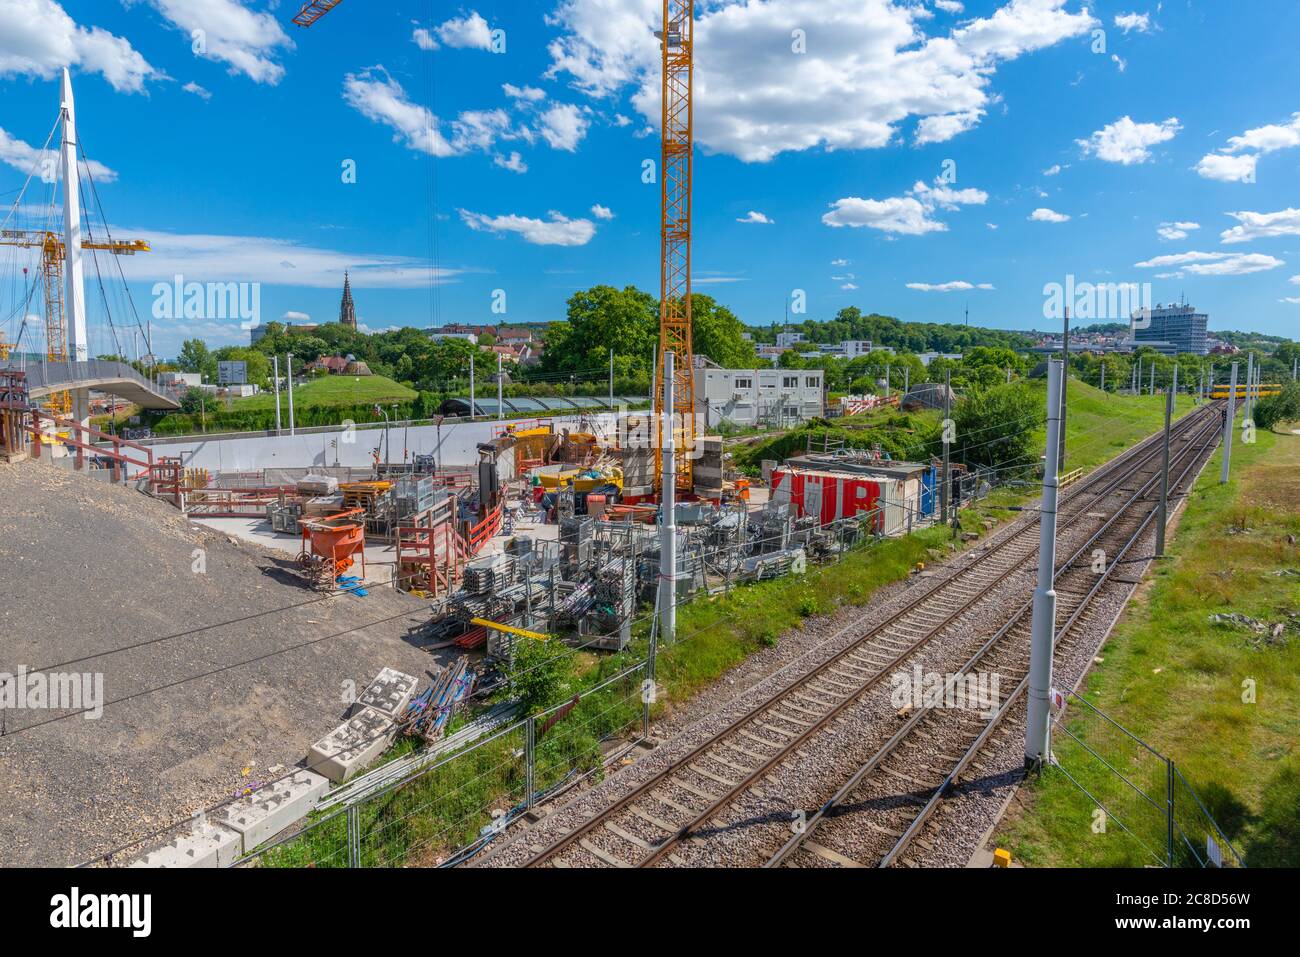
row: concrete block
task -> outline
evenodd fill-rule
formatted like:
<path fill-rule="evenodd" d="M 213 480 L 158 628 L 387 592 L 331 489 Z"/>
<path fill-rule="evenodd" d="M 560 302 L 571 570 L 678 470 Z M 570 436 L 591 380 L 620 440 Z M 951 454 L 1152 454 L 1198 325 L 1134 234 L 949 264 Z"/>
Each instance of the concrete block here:
<path fill-rule="evenodd" d="M 389 668 L 384 668 L 353 705 L 349 715 L 354 716 L 366 707 L 379 712 L 394 720 L 401 717 L 414 694 L 419 679 Z"/>
<path fill-rule="evenodd" d="M 396 731 L 395 723 L 383 713 L 365 708 L 311 747 L 306 764 L 335 783 L 342 782 L 380 756 L 389 746 Z"/>
<path fill-rule="evenodd" d="M 330 783 L 323 775 L 307 771 L 301 771 L 273 786 L 259 790 L 224 808 L 216 819 L 218 824 L 242 837 L 243 854 L 247 854 L 308 814 L 328 789 Z"/>
<path fill-rule="evenodd" d="M 227 868 L 242 856 L 242 838 L 240 834 L 224 827 L 209 825 L 203 829 L 179 837 L 169 843 L 151 851 L 128 866 L 134 868 Z"/>

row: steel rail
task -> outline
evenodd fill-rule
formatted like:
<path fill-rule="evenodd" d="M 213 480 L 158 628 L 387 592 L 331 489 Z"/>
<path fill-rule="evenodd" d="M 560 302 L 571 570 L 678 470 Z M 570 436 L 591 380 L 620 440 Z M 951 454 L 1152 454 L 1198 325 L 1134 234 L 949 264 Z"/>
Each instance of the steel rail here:
<path fill-rule="evenodd" d="M 893 754 L 921 723 L 937 711 L 937 707 L 929 706 L 916 713 L 826 802 L 809 818 L 801 831 L 790 838 L 763 866 L 772 867 L 782 864 L 804 845 L 829 814 L 841 805 L 884 760 Z M 953 784 L 983 747 L 1022 694 L 1027 682 L 1027 674 L 982 729 L 891 849 L 878 866 L 890 866 L 906 849 L 932 816 Z M 1151 508 L 1111 562 L 1084 596 L 1056 636 L 1056 648 L 1091 606 L 1093 599 L 1108 584 L 1124 558 L 1159 514 Z M 945 686 L 945 692 L 972 670 L 1006 638 L 1018 624 L 1022 624 L 1033 603 L 1027 601 L 998 632 L 982 645 Z M 1190 456 L 1191 460 L 1178 477 L 1176 484 L 1180 484 L 1202 459 L 1207 448 L 1212 449 L 1218 428 L 1210 423 L 1204 430 L 1204 438 L 1197 448 L 1180 450 L 1179 461 Z M 1066 571 L 1107 530 L 1122 519 L 1132 517 L 1128 510 L 1143 495 L 1132 498 L 1092 540 L 1076 552 L 1066 564 Z M 1156 483 L 1158 476 L 1147 482 L 1146 492 Z"/>
<path fill-rule="evenodd" d="M 660 771 L 606 809 L 550 843 L 527 860 L 524 866 L 539 866 L 574 845 L 708 751 L 783 702 L 787 698 L 859 650 L 869 641 L 921 606 L 933 601 L 939 592 L 964 579 L 980 565 L 971 563 L 898 610 L 889 620 L 871 629 L 832 657 L 737 718 L 711 738 L 699 744 L 672 765 Z M 685 835 L 740 794 L 882 678 L 949 626 L 969 608 L 986 598 L 990 589 L 1015 574 L 1019 567 L 1036 553 L 1036 546 L 981 588 L 936 625 L 927 629 L 921 638 L 909 643 L 874 675 L 833 708 L 831 712 L 785 747 L 772 742 L 771 747 L 780 747 L 779 752 L 735 786 L 704 813 L 660 843 L 640 862 L 642 866 L 657 862 Z M 1064 527 L 1069 527 L 1087 512 L 1087 507 L 1142 470 L 1142 465 L 1159 454 L 1159 434 L 1143 441 L 1094 472 L 1072 492 L 1067 505 L 1086 499 L 1085 505 L 1071 514 Z M 992 547 L 982 558 L 988 558 L 1028 535 L 1037 523 L 1036 517 Z M 1196 427 L 1210 409 L 1206 407 L 1179 420 L 1179 435 Z M 1117 470 L 1120 462 L 1129 468 L 1089 498 L 1087 491 Z M 832 640 L 840 638 L 862 624 L 860 620 L 840 631 Z M 1134 496 L 1135 500 L 1155 483 L 1154 477 Z"/>

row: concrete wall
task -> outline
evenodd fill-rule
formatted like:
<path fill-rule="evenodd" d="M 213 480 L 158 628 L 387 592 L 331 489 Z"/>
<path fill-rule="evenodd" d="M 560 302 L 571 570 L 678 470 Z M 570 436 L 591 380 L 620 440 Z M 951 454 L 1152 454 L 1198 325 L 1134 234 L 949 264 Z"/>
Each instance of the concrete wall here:
<path fill-rule="evenodd" d="M 186 467 L 203 468 L 213 472 L 328 466 L 372 467 L 374 449 L 379 446 L 381 457 L 391 441 L 390 461 L 401 464 L 404 448 L 413 456 L 417 454 L 440 454 L 443 466 L 472 466 L 478 462 L 477 445 L 497 437 L 504 423 L 523 428 L 536 424 L 532 419 L 524 422 L 502 423 L 496 421 L 444 424 L 440 430 L 435 426 L 393 426 L 385 442 L 385 430 L 371 428 L 347 432 L 342 428 L 296 435 L 231 437 L 208 439 L 193 437 L 177 440 L 156 440 L 150 443 L 155 456 L 181 456 Z M 617 424 L 614 412 L 577 417 L 560 417 L 542 420 L 557 432 L 588 427 L 612 437 Z"/>

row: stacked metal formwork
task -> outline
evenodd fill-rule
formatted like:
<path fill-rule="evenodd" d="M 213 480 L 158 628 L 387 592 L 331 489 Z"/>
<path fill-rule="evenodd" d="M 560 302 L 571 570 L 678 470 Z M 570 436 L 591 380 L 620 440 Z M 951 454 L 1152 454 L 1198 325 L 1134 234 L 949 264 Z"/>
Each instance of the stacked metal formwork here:
<path fill-rule="evenodd" d="M 30 409 L 30 402 L 25 372 L 7 368 L 0 370 L 0 454 L 9 462 L 26 456 L 27 438 L 26 418 Z"/>

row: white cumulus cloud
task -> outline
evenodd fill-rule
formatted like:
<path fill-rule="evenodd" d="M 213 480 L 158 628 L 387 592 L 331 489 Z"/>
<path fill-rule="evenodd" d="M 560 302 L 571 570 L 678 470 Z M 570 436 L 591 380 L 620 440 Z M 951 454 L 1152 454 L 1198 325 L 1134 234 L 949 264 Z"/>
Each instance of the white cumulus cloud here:
<path fill-rule="evenodd" d="M 905 123 L 915 118 L 917 143 L 942 142 L 974 126 L 998 97 L 992 86 L 1000 64 L 1083 35 L 1100 24 L 1086 9 L 1068 10 L 1066 0 L 1008 0 L 991 13 L 930 36 L 924 27 L 934 13 L 920 4 L 898 0 L 714 0 L 704 5 L 695 27 L 696 48 L 709 53 L 696 62 L 696 138 L 704 149 L 762 163 L 789 151 L 883 148 L 897 140 Z M 550 20 L 562 33 L 550 45 L 550 77 L 563 78 L 596 99 L 628 94 L 637 111 L 652 125 L 660 122 L 660 46 L 653 34 L 663 13 L 660 0 L 560 0 Z M 796 25 L 807 31 L 807 51 L 793 56 L 791 32 Z"/>
<path fill-rule="evenodd" d="M 188 36 L 196 56 L 228 64 L 231 72 L 245 75 L 257 83 L 277 84 L 286 71 L 277 58 L 283 50 L 292 49 L 294 44 L 280 26 L 278 18 L 271 13 L 251 10 L 237 0 L 146 0 L 173 28 Z"/>
<path fill-rule="evenodd" d="M 766 215 L 758 211 L 749 211 L 745 217 L 738 218 L 736 221 L 740 223 L 751 224 L 773 224 L 774 220 L 771 219 Z"/>
<path fill-rule="evenodd" d="M 456 151 L 440 132 L 438 118 L 428 109 L 412 102 L 401 85 L 390 77 L 380 66 L 357 74 L 347 74 L 344 83 L 344 98 L 347 103 L 370 120 L 388 125 L 394 132 L 394 141 L 402 143 L 411 149 L 437 157 L 455 156 Z"/>
<path fill-rule="evenodd" d="M 1201 229 L 1200 224 L 1193 222 L 1167 222 L 1161 224 L 1157 231 L 1160 238 L 1166 241 L 1179 241 L 1187 238 L 1189 232 Z"/>
<path fill-rule="evenodd" d="M 1147 33 L 1151 30 L 1150 14 L 1127 13 L 1114 16 L 1114 24 L 1126 33 L 1132 32 Z"/>
<path fill-rule="evenodd" d="M 551 147 L 558 150 L 573 152 L 585 136 L 590 125 L 590 121 L 577 106 L 570 104 L 557 104 L 542 114 L 540 118 L 542 136 Z"/>
<path fill-rule="evenodd" d="M 596 225 L 588 219 L 570 219 L 557 212 L 550 212 L 546 220 L 513 215 L 489 216 L 460 208 L 460 214 L 465 224 L 475 231 L 516 234 L 530 244 L 573 247 L 584 246 L 591 241 L 596 232 Z"/>
<path fill-rule="evenodd" d="M 957 291 L 969 291 L 978 290 L 989 291 L 995 288 L 992 284 L 984 283 L 975 284 L 965 281 L 953 281 L 940 284 L 934 284 L 918 282 L 907 283 L 906 288 L 918 291 L 947 293 Z"/>
<path fill-rule="evenodd" d="M 1049 208 L 1043 208 L 1041 207 L 1034 210 L 1028 217 L 1030 221 L 1051 223 L 1058 224 L 1067 222 L 1071 219 L 1070 215 L 1057 212 Z"/>
<path fill-rule="evenodd" d="M 1136 268 L 1155 269 L 1177 267 L 1187 273 L 1200 276 L 1236 276 L 1272 270 L 1285 265 L 1284 261 L 1268 255 L 1253 253 L 1234 254 L 1219 252 L 1190 251 L 1186 253 L 1161 256 L 1135 264 Z"/>
<path fill-rule="evenodd" d="M 1300 209 L 1288 208 L 1271 214 L 1246 211 L 1230 212 L 1226 214 L 1238 220 L 1239 224 L 1221 233 L 1221 241 L 1225 244 L 1234 244 L 1269 238 L 1300 235 Z"/>
<path fill-rule="evenodd" d="M 1182 128 L 1177 118 L 1170 118 L 1159 123 L 1136 123 L 1127 115 L 1095 132 L 1088 139 L 1077 141 L 1085 154 L 1094 155 L 1104 161 L 1130 165 L 1147 162 L 1152 156 L 1151 147 L 1173 139 Z"/>
<path fill-rule="evenodd" d="M 1204 155 L 1195 169 L 1204 178 L 1225 182 L 1255 183 L 1259 156 L 1300 145 L 1300 112 L 1293 114 L 1289 122 L 1281 124 L 1272 124 L 1248 130 L 1239 136 L 1230 137 L 1227 145 L 1217 152 Z"/>
<path fill-rule="evenodd" d="M 831 204 L 831 210 L 822 217 L 823 224 L 837 228 L 870 228 L 892 234 L 913 235 L 947 231 L 948 225 L 932 216 L 938 210 L 956 210 L 965 205 L 984 205 L 989 197 L 986 192 L 972 188 L 955 190 L 936 181 L 934 188 L 918 181 L 906 195 L 882 200 L 846 197 Z"/>
<path fill-rule="evenodd" d="M 27 76 L 48 80 L 56 78 L 63 67 L 80 67 L 83 71 L 100 73 L 118 92 L 142 92 L 147 80 L 161 75 L 128 41 L 97 26 L 83 26 L 74 21 L 56 0 L 4 0 L 0 5 L 0 77 Z"/>

